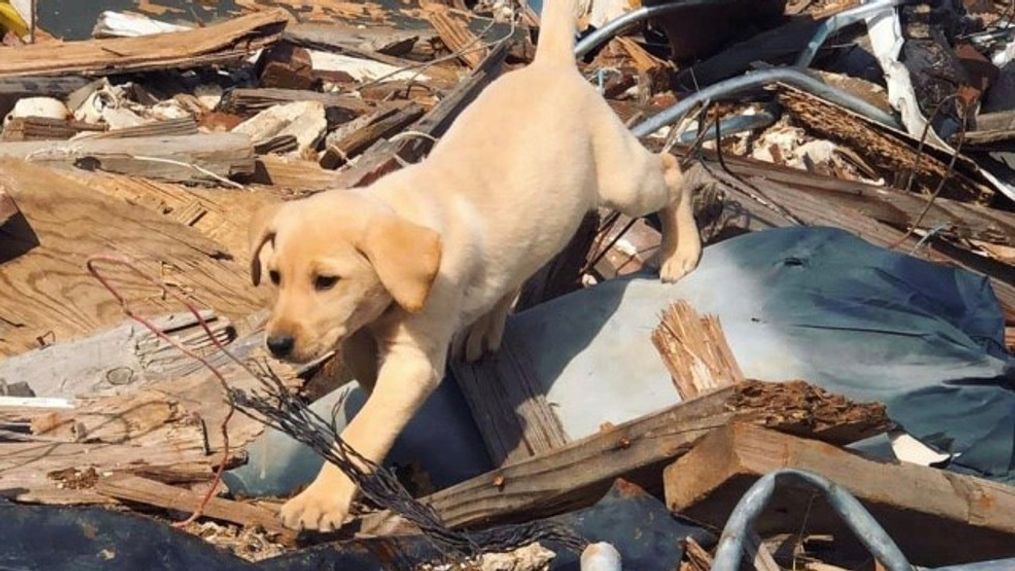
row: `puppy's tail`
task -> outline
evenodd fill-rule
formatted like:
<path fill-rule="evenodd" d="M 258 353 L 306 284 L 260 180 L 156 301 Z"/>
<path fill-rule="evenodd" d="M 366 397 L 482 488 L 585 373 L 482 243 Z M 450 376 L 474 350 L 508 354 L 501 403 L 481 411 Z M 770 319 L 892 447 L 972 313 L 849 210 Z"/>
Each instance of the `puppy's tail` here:
<path fill-rule="evenodd" d="M 544 0 L 540 18 L 540 29 L 534 62 L 542 63 L 569 64 L 574 65 L 575 58 L 574 54 L 578 0 Z"/>

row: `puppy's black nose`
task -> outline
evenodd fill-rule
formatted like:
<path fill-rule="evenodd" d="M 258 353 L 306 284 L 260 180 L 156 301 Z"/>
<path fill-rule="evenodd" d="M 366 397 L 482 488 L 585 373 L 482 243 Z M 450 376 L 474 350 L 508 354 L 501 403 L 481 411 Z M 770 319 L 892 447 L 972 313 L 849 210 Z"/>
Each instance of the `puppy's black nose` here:
<path fill-rule="evenodd" d="M 272 335 L 267 338 L 267 345 L 271 353 L 276 357 L 285 357 L 291 352 L 294 346 L 294 338 L 289 335 Z"/>

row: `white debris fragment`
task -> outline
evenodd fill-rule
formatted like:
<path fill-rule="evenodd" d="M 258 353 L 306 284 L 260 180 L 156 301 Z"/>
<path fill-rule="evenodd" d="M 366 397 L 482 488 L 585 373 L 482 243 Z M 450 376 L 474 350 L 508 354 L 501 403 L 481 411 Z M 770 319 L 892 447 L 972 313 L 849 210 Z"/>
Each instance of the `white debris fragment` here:
<path fill-rule="evenodd" d="M 581 571 L 622 571 L 621 558 L 620 554 L 611 544 L 604 542 L 599 542 L 588 546 L 582 553 L 580 561 L 580 567 Z"/>
<path fill-rule="evenodd" d="M 66 106 L 60 100 L 49 97 L 30 97 L 21 99 L 15 104 L 14 108 L 4 119 L 5 126 L 12 118 L 27 117 L 40 117 L 58 119 L 66 119 L 70 113 Z"/>
<path fill-rule="evenodd" d="M 265 141 L 275 137 L 291 135 L 296 138 L 298 147 L 296 156 L 304 157 L 323 137 L 327 127 L 324 105 L 316 101 L 302 101 L 273 106 L 236 126 L 232 132 L 246 134 L 255 142 Z"/>
<path fill-rule="evenodd" d="M 156 34 L 186 31 L 193 28 L 186 26 L 182 26 L 159 21 L 138 13 L 126 12 L 105 11 L 100 14 L 91 36 L 98 38 L 121 37 L 138 37 Z"/>
<path fill-rule="evenodd" d="M 549 569 L 549 563 L 554 559 L 555 553 L 543 547 L 538 543 L 534 543 L 507 553 L 489 553 L 482 556 L 479 566 L 480 571 L 544 571 Z"/>
<path fill-rule="evenodd" d="M 388 81 L 417 79 L 426 82 L 429 78 L 424 74 L 419 74 L 414 70 L 407 70 L 388 64 L 376 61 L 327 52 L 309 50 L 312 67 L 317 72 L 325 71 L 346 73 L 358 82 L 373 81 L 383 78 Z"/>

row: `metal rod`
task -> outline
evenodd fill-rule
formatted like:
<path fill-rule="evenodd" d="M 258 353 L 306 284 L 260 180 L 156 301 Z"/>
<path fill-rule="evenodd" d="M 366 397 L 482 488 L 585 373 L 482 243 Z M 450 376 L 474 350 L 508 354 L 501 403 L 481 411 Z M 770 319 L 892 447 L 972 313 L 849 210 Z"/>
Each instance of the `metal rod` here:
<path fill-rule="evenodd" d="M 743 114 L 720 119 L 719 132 L 724 136 L 766 127 L 775 123 L 779 117 L 778 109 L 765 109 L 749 115 Z M 691 144 L 698 140 L 698 129 L 689 129 L 679 135 L 678 141 L 682 144 Z M 708 141 L 715 138 L 715 128 L 709 128 L 707 133 L 703 134 L 702 141 Z"/>
<path fill-rule="evenodd" d="M 875 1 L 863 4 L 830 17 L 823 22 L 795 63 L 796 67 L 805 68 L 809 67 L 817 52 L 831 34 L 847 26 L 886 10 L 901 4 L 906 0 L 875 0 Z"/>
<path fill-rule="evenodd" d="M 657 16 L 691 7 L 707 5 L 714 5 L 732 3 L 741 0 L 674 0 L 663 4 L 648 6 L 644 6 L 635 10 L 628 12 L 605 24 L 582 39 L 575 47 L 575 57 L 581 58 L 599 45 L 605 42 L 625 28 Z"/>
<path fill-rule="evenodd" d="M 685 98 L 676 104 L 635 126 L 632 131 L 639 139 L 681 119 L 697 105 L 707 100 L 714 101 L 736 93 L 777 82 L 782 82 L 806 91 L 891 127 L 900 128 L 894 117 L 861 99 L 851 94 L 827 85 L 799 70 L 791 68 L 773 68 L 729 79 L 709 86 Z"/>
<path fill-rule="evenodd" d="M 792 469 L 782 469 L 763 476 L 740 499 L 729 518 L 720 538 L 711 571 L 738 571 L 744 550 L 744 543 L 749 531 L 772 497 L 777 483 L 804 482 L 824 492 L 829 504 L 840 516 L 861 542 L 888 571 L 915 571 L 896 544 L 861 503 L 845 489 L 823 477 L 809 472 Z"/>

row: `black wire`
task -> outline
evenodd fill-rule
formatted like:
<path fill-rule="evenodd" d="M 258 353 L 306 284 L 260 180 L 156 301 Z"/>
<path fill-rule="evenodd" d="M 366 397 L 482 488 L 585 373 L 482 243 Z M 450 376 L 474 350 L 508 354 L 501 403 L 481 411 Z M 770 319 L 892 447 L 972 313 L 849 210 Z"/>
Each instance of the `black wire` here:
<path fill-rule="evenodd" d="M 567 527 L 549 521 L 536 521 L 524 524 L 502 526 L 470 532 L 449 529 L 434 508 L 413 498 L 399 481 L 394 473 L 362 456 L 340 437 L 335 425 L 313 411 L 299 398 L 291 393 L 265 363 L 254 364 L 263 391 L 259 392 L 230 388 L 229 395 L 238 410 L 249 417 L 286 434 L 309 447 L 326 460 L 337 467 L 356 484 L 366 498 L 377 505 L 401 516 L 418 527 L 424 535 L 444 556 L 473 557 L 485 552 L 505 552 L 539 541 L 553 542 L 578 554 L 589 542 Z"/>

